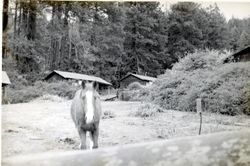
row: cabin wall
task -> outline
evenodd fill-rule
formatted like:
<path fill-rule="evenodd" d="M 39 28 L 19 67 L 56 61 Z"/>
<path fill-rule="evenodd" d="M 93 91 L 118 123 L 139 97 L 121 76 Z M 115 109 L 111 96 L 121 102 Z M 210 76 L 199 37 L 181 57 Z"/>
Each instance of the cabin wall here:
<path fill-rule="evenodd" d="M 138 78 L 131 75 L 127 77 L 120 81 L 120 87 L 121 89 L 125 88 L 130 84 L 134 82 L 137 82 L 143 85 L 145 85 L 149 82 L 148 81 L 144 81 L 139 79 Z"/>
<path fill-rule="evenodd" d="M 2 102 L 1 100 L 2 104 L 6 104 L 10 102 L 9 101 L 6 93 L 7 84 L 2 84 Z"/>
<path fill-rule="evenodd" d="M 46 81 L 51 82 L 62 81 L 66 80 L 66 79 L 57 74 L 55 74 L 51 75 L 48 79 L 47 77 Z"/>
<path fill-rule="evenodd" d="M 244 54 L 240 56 L 239 62 L 243 62 L 250 61 L 250 52 L 245 54 Z"/>

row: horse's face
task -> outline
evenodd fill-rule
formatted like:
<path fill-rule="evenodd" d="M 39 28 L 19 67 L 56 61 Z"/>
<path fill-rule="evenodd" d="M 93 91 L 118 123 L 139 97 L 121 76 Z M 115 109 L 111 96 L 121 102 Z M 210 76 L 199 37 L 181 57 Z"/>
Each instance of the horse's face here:
<path fill-rule="evenodd" d="M 82 94 L 82 98 L 84 102 L 85 116 L 86 123 L 90 123 L 93 122 L 94 119 L 95 107 L 96 109 L 95 104 L 95 94 L 96 84 L 95 82 L 91 82 L 87 81 L 89 82 L 84 82 L 82 83 L 82 87 L 85 93 Z"/>

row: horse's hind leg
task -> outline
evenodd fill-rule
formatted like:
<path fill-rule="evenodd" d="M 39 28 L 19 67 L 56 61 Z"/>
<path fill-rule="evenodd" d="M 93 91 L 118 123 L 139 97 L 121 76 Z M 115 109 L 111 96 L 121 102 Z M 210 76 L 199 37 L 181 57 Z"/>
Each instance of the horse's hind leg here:
<path fill-rule="evenodd" d="M 85 131 L 80 128 L 78 130 L 81 142 L 80 145 L 80 149 L 86 149 L 87 148 L 86 143 L 86 131 Z"/>
<path fill-rule="evenodd" d="M 98 140 L 99 134 L 99 130 L 97 127 L 97 129 L 91 132 L 93 143 L 93 149 L 99 148 L 98 147 Z"/>

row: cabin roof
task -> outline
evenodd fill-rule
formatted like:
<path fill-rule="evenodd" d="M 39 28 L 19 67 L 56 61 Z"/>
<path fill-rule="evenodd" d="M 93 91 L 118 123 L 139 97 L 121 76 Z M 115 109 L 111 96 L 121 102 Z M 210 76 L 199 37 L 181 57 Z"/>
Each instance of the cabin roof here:
<path fill-rule="evenodd" d="M 127 74 L 127 75 L 120 80 L 121 81 L 131 75 L 140 79 L 144 81 L 151 81 L 152 82 L 156 80 L 156 78 L 154 77 L 147 76 L 141 75 L 130 73 Z"/>
<path fill-rule="evenodd" d="M 229 62 L 231 58 L 235 59 L 240 57 L 240 56 L 245 54 L 250 53 L 250 45 L 249 45 L 244 48 L 240 50 L 239 50 L 236 52 L 228 56 L 224 61 L 224 63 L 225 63 Z"/>
<path fill-rule="evenodd" d="M 83 80 L 93 81 L 98 82 L 102 84 L 108 85 L 112 85 L 112 84 L 99 77 L 93 76 L 82 74 L 72 72 L 68 72 L 56 70 L 55 70 L 49 74 L 45 79 L 45 80 L 49 78 L 52 74 L 56 73 L 64 78 L 68 79 Z"/>
<path fill-rule="evenodd" d="M 10 80 L 6 72 L 4 71 L 2 71 L 2 84 L 11 84 Z"/>

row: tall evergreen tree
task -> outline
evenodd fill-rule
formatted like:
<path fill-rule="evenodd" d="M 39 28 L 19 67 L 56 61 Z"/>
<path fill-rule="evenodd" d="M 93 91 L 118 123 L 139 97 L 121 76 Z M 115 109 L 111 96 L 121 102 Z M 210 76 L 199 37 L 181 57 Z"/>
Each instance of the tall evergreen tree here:
<path fill-rule="evenodd" d="M 244 30 L 241 34 L 239 39 L 238 42 L 237 42 L 240 48 L 243 48 L 250 45 L 250 34 L 249 34 L 245 31 Z"/>
<path fill-rule="evenodd" d="M 161 25 L 163 26 L 160 22 L 162 16 L 162 12 L 159 8 L 159 4 L 154 2 L 142 2 L 138 3 L 126 3 L 127 10 L 126 15 L 127 19 L 126 20 L 125 28 L 126 36 L 124 46 L 128 60 L 125 64 L 127 66 L 127 70 L 141 74 L 157 75 L 163 68 L 162 62 L 164 61 L 163 56 L 165 52 L 165 44 L 167 41 L 167 37 L 163 33 Z M 156 31 L 160 29 L 162 31 Z"/>
<path fill-rule="evenodd" d="M 177 59 L 184 57 L 187 53 L 192 52 L 196 49 L 202 47 L 203 42 L 202 41 L 202 33 L 201 29 L 197 26 L 195 18 L 199 11 L 200 6 L 198 4 L 191 2 L 180 2 L 171 6 L 171 12 L 169 13 L 168 20 L 169 25 L 168 32 L 168 38 L 169 38 L 167 46 L 169 50 L 169 54 L 174 55 L 173 58 L 174 56 L 173 62 L 175 62 L 179 60 Z"/>
<path fill-rule="evenodd" d="M 206 44 L 205 44 L 207 48 L 212 49 L 225 49 L 227 46 L 228 38 L 229 34 L 227 30 L 227 26 L 225 17 L 221 14 L 219 9 L 217 5 L 215 3 L 215 5 L 210 7 L 208 10 L 208 19 L 207 36 L 208 38 Z"/>

